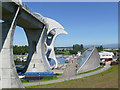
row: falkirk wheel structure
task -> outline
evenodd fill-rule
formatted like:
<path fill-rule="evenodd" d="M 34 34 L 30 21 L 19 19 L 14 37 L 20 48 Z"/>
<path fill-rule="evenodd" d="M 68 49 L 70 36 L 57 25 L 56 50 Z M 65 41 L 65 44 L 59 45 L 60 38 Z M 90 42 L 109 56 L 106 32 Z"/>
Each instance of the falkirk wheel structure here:
<path fill-rule="evenodd" d="M 27 63 L 24 69 L 24 72 L 42 72 L 49 71 L 54 68 L 57 68 L 58 64 L 56 57 L 55 59 L 54 44 L 55 39 L 59 34 L 63 33 L 67 34 L 67 33 L 61 25 L 57 22 L 56 21 L 49 18 L 44 17 L 37 13 L 32 12 L 25 8 L 22 4 L 18 2 L 13 2 L 17 0 L 8 0 L 12 2 L 1 2 L 0 0 L 0 15 L 0 19 L 4 21 L 0 23 L 0 89 L 7 88 L 24 88 L 18 76 L 14 62 L 13 57 L 13 40 L 15 28 L 17 26 L 19 26 L 23 28 L 26 34 L 28 41 L 29 49 Z M 54 59 L 55 61 L 55 65 L 51 67 L 48 61 L 49 59 Z"/>
<path fill-rule="evenodd" d="M 30 58 L 30 60 L 28 55 L 28 59 L 28 63 L 25 68 L 26 70 L 27 68 L 26 72 L 44 72 L 49 71 L 54 68 L 57 68 L 58 66 L 58 62 L 55 56 L 54 48 L 54 44 L 55 40 L 58 35 L 63 33 L 66 34 L 68 33 L 64 30 L 64 29 L 62 25 L 59 24 L 59 23 L 52 19 L 45 17 L 42 16 L 38 13 L 33 13 L 39 16 L 44 22 L 46 24 L 47 30 L 47 36 L 46 36 L 44 41 L 43 42 L 44 45 L 41 46 L 45 46 L 40 48 L 43 49 L 44 53 L 44 55 L 42 52 L 43 58 L 41 61 L 39 58 L 41 56 L 37 55 L 39 56 L 34 56 L 34 58 Z M 51 67 L 48 61 L 51 59 L 53 59 L 55 62 L 56 63 L 52 66 Z M 38 57 L 38 59 L 35 58 Z M 27 54 L 29 55 L 31 54 Z"/>

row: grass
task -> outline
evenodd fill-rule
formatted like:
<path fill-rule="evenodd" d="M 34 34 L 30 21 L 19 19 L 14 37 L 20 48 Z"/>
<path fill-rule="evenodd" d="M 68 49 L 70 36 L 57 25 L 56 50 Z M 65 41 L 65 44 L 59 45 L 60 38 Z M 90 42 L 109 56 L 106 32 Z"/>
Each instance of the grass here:
<path fill-rule="evenodd" d="M 41 80 L 32 81 L 22 80 L 22 83 L 26 83 L 39 82 L 47 81 L 59 79 L 60 78 L 57 78 L 63 74 L 57 74 L 56 77 L 52 78 L 54 77 L 46 77 Z"/>
<path fill-rule="evenodd" d="M 62 76 L 62 73 L 57 73 L 57 77 Z"/>
<path fill-rule="evenodd" d="M 13 58 L 16 59 L 17 57 L 17 55 L 13 55 Z"/>
<path fill-rule="evenodd" d="M 60 79 L 58 77 L 52 78 L 54 77 L 46 77 L 41 80 L 32 81 L 22 80 L 22 83 L 28 83 L 37 82 L 41 82 L 46 81 Z"/>
<path fill-rule="evenodd" d="M 120 50 L 105 50 L 103 51 L 112 52 L 120 52 Z"/>
<path fill-rule="evenodd" d="M 53 78 L 54 77 L 48 77 L 44 78 L 41 80 L 32 81 L 22 80 L 22 83 L 27 83 L 38 82 L 47 81 L 59 79 L 58 77 L 63 75 L 61 74 L 63 73 L 57 74 L 57 77 Z M 77 74 L 79 75 L 92 72 L 100 69 L 104 67 L 102 66 L 101 66 L 97 68 L 96 69 L 85 72 L 79 73 Z"/>
<path fill-rule="evenodd" d="M 69 51 L 65 51 L 67 52 L 64 52 L 64 55 L 70 55 Z"/>
<path fill-rule="evenodd" d="M 13 58 L 16 59 L 17 59 L 18 55 L 13 55 Z M 26 55 L 21 55 L 21 57 L 26 57 Z"/>
<path fill-rule="evenodd" d="M 67 55 L 71 55 L 69 51 L 55 51 L 56 54 L 62 54 Z"/>
<path fill-rule="evenodd" d="M 101 73 L 96 74 L 91 76 L 88 76 L 83 78 L 72 80 L 62 82 L 50 84 L 43 85 L 31 86 L 25 88 L 118 88 L 118 65 L 113 65 L 115 66 L 111 66 L 111 68 L 106 71 L 105 71 Z"/>
<path fill-rule="evenodd" d="M 86 72 L 78 73 L 78 75 L 89 73 L 95 71 L 96 71 L 104 67 L 105 66 L 101 66 L 97 68 Z"/>

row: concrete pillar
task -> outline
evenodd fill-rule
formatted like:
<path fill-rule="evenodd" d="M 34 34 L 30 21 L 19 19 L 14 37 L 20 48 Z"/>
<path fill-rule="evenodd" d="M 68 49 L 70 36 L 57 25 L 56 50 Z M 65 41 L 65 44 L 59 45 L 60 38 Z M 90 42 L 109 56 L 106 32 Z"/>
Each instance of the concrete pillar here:
<path fill-rule="evenodd" d="M 0 89 L 7 88 L 23 88 L 23 86 L 19 78 L 18 77 L 17 70 L 16 72 L 16 67 L 14 63 L 13 56 L 13 37 L 15 29 L 15 28 L 17 21 L 20 10 L 19 6 L 15 8 L 17 9 L 16 10 L 13 14 L 13 15 L 9 20 L 2 23 L 0 23 Z"/>
<path fill-rule="evenodd" d="M 66 79 L 71 79 L 69 78 L 77 75 L 77 70 L 76 72 L 77 68 L 76 67 L 77 59 L 78 58 L 74 57 L 73 61 L 70 62 L 67 66 L 63 73 L 63 74 L 61 78 Z"/>
<path fill-rule="evenodd" d="M 50 71 L 50 68 L 49 63 L 45 54 L 45 48 L 44 50 L 45 46 L 44 48 L 45 44 L 44 46 L 45 39 L 47 36 L 47 30 L 45 26 L 43 27 L 45 28 L 37 30 L 31 29 L 24 29 L 26 33 L 28 41 L 29 47 L 29 51 L 28 55 L 27 64 L 26 64 L 24 72 L 26 71 L 27 72 L 45 72 Z"/>

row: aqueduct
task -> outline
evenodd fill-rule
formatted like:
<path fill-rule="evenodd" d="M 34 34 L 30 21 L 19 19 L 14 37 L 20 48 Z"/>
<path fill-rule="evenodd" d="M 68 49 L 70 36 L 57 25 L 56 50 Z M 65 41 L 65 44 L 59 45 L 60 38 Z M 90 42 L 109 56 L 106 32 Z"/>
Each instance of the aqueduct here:
<path fill-rule="evenodd" d="M 9 2 L 6 2 L 0 1 L 0 19 L 4 21 L 5 22 L 0 23 L 0 89 L 5 88 L 23 88 L 23 86 L 20 80 L 16 71 L 16 68 L 13 59 L 13 38 L 16 25 L 17 26 L 24 28 L 28 41 L 29 49 L 27 63 L 25 67 L 24 72 L 38 72 L 49 71 L 53 68 L 57 68 L 58 62 L 57 64 L 57 59 L 55 58 L 54 47 L 54 43 L 55 39 L 59 34 L 63 33 L 67 34 L 67 33 L 61 25 L 57 22 L 56 21 L 49 18 L 44 17 L 37 13 L 35 13 L 25 8 L 23 4 L 22 6 L 22 2 L 16 2 L 16 0 L 9 0 Z M 51 58 L 55 60 L 55 65 L 51 67 L 48 61 L 49 58 Z"/>

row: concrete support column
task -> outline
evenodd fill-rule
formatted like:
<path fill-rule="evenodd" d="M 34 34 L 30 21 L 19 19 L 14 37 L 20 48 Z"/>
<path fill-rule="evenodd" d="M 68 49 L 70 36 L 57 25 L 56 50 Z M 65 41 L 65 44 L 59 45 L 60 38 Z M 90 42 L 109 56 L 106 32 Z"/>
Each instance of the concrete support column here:
<path fill-rule="evenodd" d="M 0 89 L 7 88 L 23 88 L 23 86 L 19 78 L 17 73 L 15 63 L 14 65 L 13 54 L 13 38 L 14 32 L 18 17 L 20 10 L 19 6 L 15 8 L 17 9 L 16 10 L 13 14 L 13 15 L 9 20 L 2 23 L 0 23 Z"/>
<path fill-rule="evenodd" d="M 77 61 L 77 57 L 74 57 L 74 58 L 67 66 L 63 73 L 63 74 L 61 78 L 66 79 L 70 79 L 72 77 L 77 75 L 77 71 L 75 70 L 77 70 L 76 65 Z"/>
<path fill-rule="evenodd" d="M 46 72 L 50 70 L 50 68 L 49 63 L 45 54 L 45 44 L 44 46 L 45 39 L 47 35 L 47 30 L 45 26 L 44 27 L 43 29 L 36 29 L 38 30 L 32 29 L 24 29 L 26 33 L 28 41 L 29 47 L 28 57 L 26 67 L 25 65 L 24 73 L 25 71 L 28 72 Z"/>

